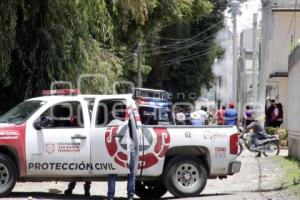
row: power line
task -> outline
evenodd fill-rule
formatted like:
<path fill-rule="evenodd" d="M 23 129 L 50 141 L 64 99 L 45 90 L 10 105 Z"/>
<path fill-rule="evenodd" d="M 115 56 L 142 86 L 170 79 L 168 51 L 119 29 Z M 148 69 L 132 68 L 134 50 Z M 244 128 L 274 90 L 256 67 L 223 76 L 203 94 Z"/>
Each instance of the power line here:
<path fill-rule="evenodd" d="M 193 39 L 197 38 L 197 37 L 202 35 L 210 30 L 214 28 L 220 24 L 224 22 L 222 20 L 217 23 L 209 27 L 203 31 L 189 38 L 183 39 L 179 39 L 183 41 L 181 41 L 174 44 L 165 45 L 162 47 L 156 48 L 152 48 L 155 50 L 157 49 L 170 47 L 175 46 L 186 43 L 190 41 L 193 41 Z"/>
<path fill-rule="evenodd" d="M 217 32 L 199 41 L 189 44 L 189 45 L 178 48 L 177 48 L 173 50 L 166 51 L 153 53 L 155 55 L 165 54 L 174 52 L 179 51 L 181 50 L 190 48 L 199 44 L 207 40 L 208 39 L 213 37 L 217 35 L 219 33 Z M 151 50 L 150 48 L 149 50 Z"/>
<path fill-rule="evenodd" d="M 162 62 L 162 64 L 166 63 L 180 60 L 192 57 L 196 55 L 198 55 L 211 50 L 212 49 L 211 47 L 206 49 L 205 49 L 199 52 L 195 52 L 186 56 L 183 56 L 181 57 L 168 60 Z"/>
<path fill-rule="evenodd" d="M 213 50 L 208 51 L 204 53 L 200 54 L 196 56 L 191 57 L 186 59 L 180 60 L 173 62 L 163 64 L 161 65 L 166 66 L 181 62 L 192 60 L 195 58 L 198 58 L 211 53 L 212 52 L 213 52 L 217 49 L 213 49 Z"/>
<path fill-rule="evenodd" d="M 288 40 L 289 36 L 291 32 L 292 28 L 295 18 L 295 13 L 294 13 L 292 18 L 290 22 L 288 31 L 283 43 L 282 42 L 281 48 L 285 45 Z M 295 1 L 295 5 L 296 7 L 296 3 Z"/>
<path fill-rule="evenodd" d="M 295 42 L 296 38 L 296 30 L 297 22 L 296 24 L 297 20 L 297 8 L 298 0 L 295 1 L 294 18 L 295 16 L 294 25 L 294 34 L 293 41 L 294 39 L 293 44 L 293 51 L 296 45 L 296 40 Z"/>

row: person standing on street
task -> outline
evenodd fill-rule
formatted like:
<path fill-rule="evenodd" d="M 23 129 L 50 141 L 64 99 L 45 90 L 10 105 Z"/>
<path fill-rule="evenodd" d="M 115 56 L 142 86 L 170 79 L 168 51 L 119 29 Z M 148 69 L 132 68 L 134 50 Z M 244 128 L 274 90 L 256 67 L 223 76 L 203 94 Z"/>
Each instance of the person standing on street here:
<path fill-rule="evenodd" d="M 138 135 L 133 133 L 133 131 L 136 131 L 132 128 L 132 124 L 130 119 L 129 121 L 128 125 L 129 129 L 130 141 L 130 152 L 129 169 L 129 173 L 127 177 L 127 194 L 128 200 L 133 200 L 133 197 L 135 193 L 135 189 L 136 173 L 138 161 L 138 145 L 137 138 L 134 138 L 134 135 Z M 112 200 L 114 199 L 115 191 L 115 186 L 117 175 L 115 174 L 110 174 L 108 177 L 108 192 L 107 194 L 108 200 Z"/>
<path fill-rule="evenodd" d="M 252 107 L 248 105 L 246 105 L 246 107 L 245 111 L 243 115 L 243 122 L 245 126 L 248 126 L 254 119 Z"/>
<path fill-rule="evenodd" d="M 281 103 L 279 103 L 277 104 L 278 110 L 278 115 L 275 122 L 277 128 L 281 128 L 280 127 L 283 122 L 283 108 Z"/>
<path fill-rule="evenodd" d="M 68 185 L 68 187 L 64 192 L 65 195 L 71 195 L 73 193 L 73 189 L 74 189 L 76 185 L 76 181 L 70 181 Z M 84 188 L 84 194 L 87 198 L 88 197 L 90 196 L 90 192 L 91 182 L 89 181 L 85 181 Z"/>
<path fill-rule="evenodd" d="M 237 125 L 237 112 L 233 103 L 232 103 L 230 104 L 229 105 L 229 109 L 226 110 L 224 115 L 225 125 Z"/>
<path fill-rule="evenodd" d="M 272 119 L 272 115 L 275 105 L 275 101 L 276 100 L 272 99 L 268 102 L 270 102 L 270 106 L 266 109 L 266 126 L 273 126 Z"/>
<path fill-rule="evenodd" d="M 222 108 L 218 110 L 217 115 L 218 121 L 218 125 L 224 125 L 224 118 L 226 107 L 224 105 L 221 107 Z"/>

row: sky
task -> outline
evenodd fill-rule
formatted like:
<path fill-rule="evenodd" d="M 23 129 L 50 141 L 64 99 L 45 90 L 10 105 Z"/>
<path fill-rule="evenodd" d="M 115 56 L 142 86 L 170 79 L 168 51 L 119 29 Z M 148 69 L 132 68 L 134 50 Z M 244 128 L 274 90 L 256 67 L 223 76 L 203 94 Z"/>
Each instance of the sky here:
<path fill-rule="evenodd" d="M 243 31 L 241 30 L 252 28 L 253 24 L 253 14 L 255 13 L 259 13 L 258 20 L 259 22 L 261 18 L 261 13 L 259 12 L 261 8 L 261 0 L 249 0 L 244 3 L 241 3 L 241 8 L 240 6 L 241 13 L 242 14 L 237 17 L 237 29 L 240 34 Z M 225 13 L 226 19 L 226 23 L 230 30 L 232 31 L 232 22 L 231 15 L 232 14 L 228 13 L 228 8 L 227 11 Z"/>

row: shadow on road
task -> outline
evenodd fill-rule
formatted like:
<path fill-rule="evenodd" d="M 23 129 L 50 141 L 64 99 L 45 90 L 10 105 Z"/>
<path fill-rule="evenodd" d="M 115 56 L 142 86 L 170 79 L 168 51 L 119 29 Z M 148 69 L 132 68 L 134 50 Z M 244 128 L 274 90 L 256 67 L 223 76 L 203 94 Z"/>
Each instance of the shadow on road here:
<path fill-rule="evenodd" d="M 7 199 L 25 199 L 23 198 L 31 199 L 28 197 L 32 197 L 32 199 L 57 199 L 70 200 L 79 199 L 98 200 L 102 200 L 106 199 L 106 196 L 96 196 L 86 197 L 82 195 L 68 195 L 51 193 L 41 192 L 13 192 Z M 217 193 L 215 194 L 202 194 L 194 197 L 195 199 L 201 197 L 215 197 L 219 196 L 232 195 L 231 193 Z M 164 198 L 156 199 L 151 199 L 154 200 L 175 199 L 179 199 L 180 198 L 173 197 L 162 197 Z M 117 196 L 116 200 L 124 200 L 128 198 L 118 198 Z"/>

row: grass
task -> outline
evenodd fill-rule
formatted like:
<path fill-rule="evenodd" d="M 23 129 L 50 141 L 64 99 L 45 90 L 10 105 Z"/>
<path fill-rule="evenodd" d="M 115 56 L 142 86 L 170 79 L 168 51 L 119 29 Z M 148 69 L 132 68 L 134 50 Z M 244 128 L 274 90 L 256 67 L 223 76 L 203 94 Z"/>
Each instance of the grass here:
<path fill-rule="evenodd" d="M 289 157 L 275 156 L 277 157 L 273 157 L 281 166 L 285 174 L 282 181 L 282 186 L 287 189 L 291 192 L 296 196 L 300 198 L 300 162 L 296 160 Z"/>

